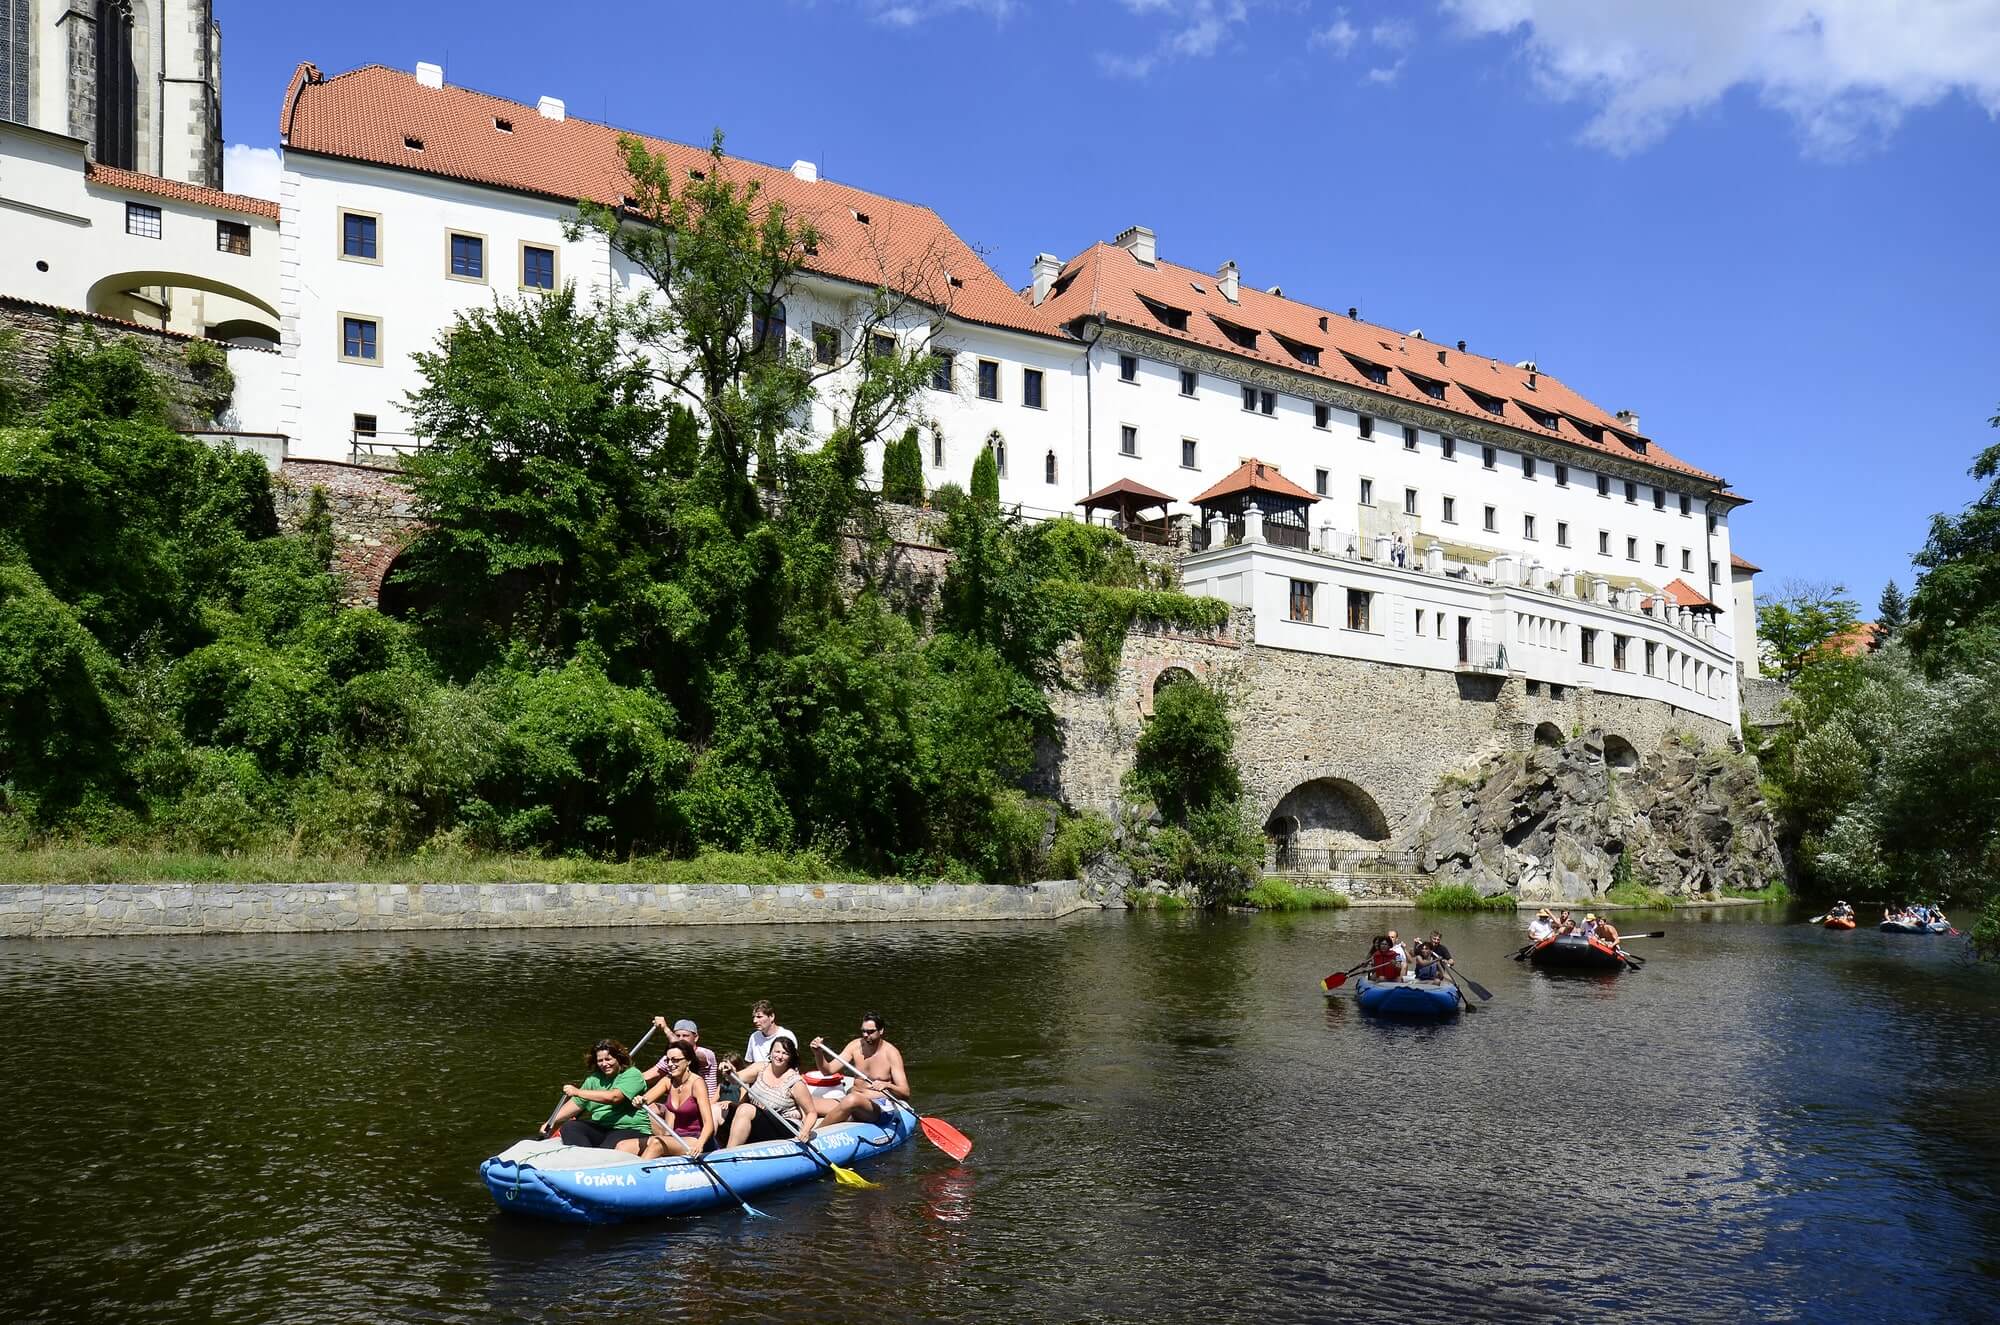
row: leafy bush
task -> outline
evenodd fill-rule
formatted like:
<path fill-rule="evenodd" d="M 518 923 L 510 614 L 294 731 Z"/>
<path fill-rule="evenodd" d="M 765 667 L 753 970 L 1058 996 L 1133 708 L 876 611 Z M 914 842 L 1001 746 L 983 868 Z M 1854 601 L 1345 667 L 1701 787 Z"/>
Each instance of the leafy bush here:
<path fill-rule="evenodd" d="M 1414 901 L 1419 909 L 1435 911 L 1466 912 L 1485 910 L 1512 910 L 1516 907 L 1513 898 L 1504 893 L 1488 897 L 1481 894 L 1476 889 L 1464 884 L 1434 884 L 1425 888 Z"/>
<path fill-rule="evenodd" d="M 1049 850 L 1047 867 L 1052 877 L 1081 879 L 1086 870 L 1110 851 L 1115 839 L 1115 829 L 1110 820 L 1101 814 L 1088 811 L 1062 821 Z"/>
<path fill-rule="evenodd" d="M 1352 904 L 1346 894 L 1327 889 L 1302 887 L 1285 879 L 1266 878 L 1253 885 L 1241 900 L 1258 910 L 1288 912 L 1347 908 Z"/>

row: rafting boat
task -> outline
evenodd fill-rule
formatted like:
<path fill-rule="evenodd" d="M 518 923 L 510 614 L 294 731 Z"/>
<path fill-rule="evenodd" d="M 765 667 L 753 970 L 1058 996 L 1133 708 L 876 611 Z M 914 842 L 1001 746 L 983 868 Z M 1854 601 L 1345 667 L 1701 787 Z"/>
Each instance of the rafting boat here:
<path fill-rule="evenodd" d="M 1575 934 L 1550 937 L 1535 945 L 1529 952 L 1527 958 L 1534 965 L 1547 968 L 1595 971 L 1620 971 L 1630 964 L 1621 952 L 1595 939 Z"/>
<path fill-rule="evenodd" d="M 1886 920 L 1877 925 L 1882 932 L 1918 935 L 1939 935 L 1951 932 L 1951 926 L 1943 922 L 1931 922 L 1927 924 L 1918 924 L 1904 921 Z"/>
<path fill-rule="evenodd" d="M 1448 981 L 1379 981 L 1363 974 L 1354 981 L 1357 1003 L 1365 1011 L 1381 1015 L 1414 1018 L 1442 1018 L 1458 1014 L 1463 1004 L 1456 985 Z"/>
<path fill-rule="evenodd" d="M 1856 928 L 1856 922 L 1852 916 L 1829 916 L 1824 920 L 1824 927 L 1829 929 L 1844 930 L 1852 930 Z"/>
<path fill-rule="evenodd" d="M 817 1160 L 799 1143 L 790 1139 L 707 1153 L 698 1160 L 680 1156 L 646 1161 L 614 1150 L 566 1145 L 554 1139 L 526 1139 L 482 1163 L 481 1176 L 502 1211 L 566 1222 L 599 1224 L 670 1215 L 690 1215 L 738 1205 L 730 1190 L 745 1199 L 812 1180 L 829 1172 L 828 1163 L 851 1167 L 904 1145 L 917 1128 L 916 1115 L 906 1108 L 897 1108 L 886 1122 L 847 1122 L 814 1131 L 810 1146 Z"/>

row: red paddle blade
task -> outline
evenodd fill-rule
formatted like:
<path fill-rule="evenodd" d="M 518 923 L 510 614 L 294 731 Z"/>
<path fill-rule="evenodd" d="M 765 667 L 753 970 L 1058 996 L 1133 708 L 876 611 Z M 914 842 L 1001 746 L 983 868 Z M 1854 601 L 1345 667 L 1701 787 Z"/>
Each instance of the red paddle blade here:
<path fill-rule="evenodd" d="M 919 1120 L 921 1129 L 928 1140 L 957 1161 L 965 1160 L 973 1148 L 972 1141 L 948 1123 L 940 1119 L 922 1116 Z"/>
<path fill-rule="evenodd" d="M 1329 992 L 1343 986 L 1349 979 L 1349 972 L 1340 972 L 1327 976 L 1323 981 L 1323 988 Z"/>

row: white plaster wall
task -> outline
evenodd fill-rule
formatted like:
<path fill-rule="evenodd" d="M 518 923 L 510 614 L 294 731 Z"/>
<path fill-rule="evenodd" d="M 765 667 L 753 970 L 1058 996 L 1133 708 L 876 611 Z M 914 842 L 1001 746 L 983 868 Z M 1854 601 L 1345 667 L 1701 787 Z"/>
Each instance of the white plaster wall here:
<path fill-rule="evenodd" d="M 232 430 L 254 433 L 281 433 L 280 381 L 284 360 L 275 350 L 238 347 L 232 347 L 227 351 L 228 365 L 236 382 L 231 404 L 222 421 Z"/>

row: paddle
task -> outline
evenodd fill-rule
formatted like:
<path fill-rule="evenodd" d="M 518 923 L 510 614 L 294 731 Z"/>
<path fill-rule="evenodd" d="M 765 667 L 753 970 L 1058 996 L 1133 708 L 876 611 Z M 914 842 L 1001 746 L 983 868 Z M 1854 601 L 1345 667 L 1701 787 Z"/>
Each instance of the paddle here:
<path fill-rule="evenodd" d="M 547 1135 L 554 1124 L 556 1116 L 571 1099 L 566 1094 L 560 1101 L 540 1130 L 540 1135 Z M 636 1060 L 639 1051 L 656 1028 L 650 1026 L 630 1051 L 630 1056 Z"/>
<path fill-rule="evenodd" d="M 1449 962 L 1445 962 L 1442 969 L 1456 981 L 1468 988 L 1482 1001 L 1490 1001 L 1493 997 L 1490 991 L 1477 982 L 1457 971 Z M 1467 1010 L 1472 1010 L 1469 1004 Z"/>
<path fill-rule="evenodd" d="M 902 1109 L 917 1117 L 921 1130 L 928 1140 L 955 1160 L 963 1161 L 973 1149 L 972 1141 L 950 1124 L 941 1119 L 917 1115 L 909 1104 L 885 1090 L 881 1094 L 895 1107 Z M 846 1072 L 872 1087 L 881 1090 L 879 1083 L 859 1071 L 833 1051 L 827 1050 L 827 1055 Z"/>
<path fill-rule="evenodd" d="M 1352 976 L 1358 974 L 1367 968 L 1370 963 L 1364 962 L 1346 971 L 1332 974 L 1324 978 L 1322 982 L 1323 988 L 1327 993 L 1342 987 Z"/>
<path fill-rule="evenodd" d="M 1667 937 L 1665 930 L 1648 932 L 1621 935 L 1619 941 L 1623 942 L 1636 939 L 1647 939 Z"/>
<path fill-rule="evenodd" d="M 835 1163 L 802 1138 L 799 1128 L 782 1115 L 774 1111 L 764 1111 L 792 1134 L 794 1141 L 808 1157 L 830 1173 L 840 1185 L 866 1189 L 878 1188 L 880 1184 L 875 1183 L 852 1170 Z M 754 1107 L 747 1098 L 738 1107 Z M 731 1068 L 731 1076 L 736 1075 Z"/>
<path fill-rule="evenodd" d="M 1832 913 L 1827 913 L 1821 915 L 1809 918 L 1805 923 L 1810 925 L 1823 923 Z"/>
<path fill-rule="evenodd" d="M 736 1201 L 746 1215 L 755 1218 L 771 1218 L 765 1213 L 751 1205 L 735 1191 L 703 1157 L 697 1154 L 683 1155 L 699 1168 L 728 1195 Z M 659 1127 L 669 1135 L 674 1135 L 672 1129 L 651 1104 L 641 1101 L 641 1106 Z"/>

